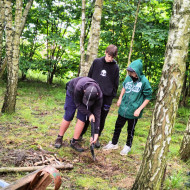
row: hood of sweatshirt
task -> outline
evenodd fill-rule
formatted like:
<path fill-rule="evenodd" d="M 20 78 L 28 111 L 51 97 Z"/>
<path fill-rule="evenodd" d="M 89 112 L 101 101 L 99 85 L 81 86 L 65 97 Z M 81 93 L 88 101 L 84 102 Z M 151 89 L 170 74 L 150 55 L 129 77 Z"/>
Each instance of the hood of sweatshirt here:
<path fill-rule="evenodd" d="M 102 57 L 103 62 L 106 64 L 116 64 L 117 63 L 116 60 L 112 59 L 114 60 L 111 62 L 106 62 L 105 57 L 106 56 Z"/>
<path fill-rule="evenodd" d="M 140 81 L 141 79 L 141 78 L 143 75 L 143 67 L 142 60 L 140 59 L 138 59 L 134 61 L 128 66 L 131 68 L 135 71 L 139 79 Z"/>

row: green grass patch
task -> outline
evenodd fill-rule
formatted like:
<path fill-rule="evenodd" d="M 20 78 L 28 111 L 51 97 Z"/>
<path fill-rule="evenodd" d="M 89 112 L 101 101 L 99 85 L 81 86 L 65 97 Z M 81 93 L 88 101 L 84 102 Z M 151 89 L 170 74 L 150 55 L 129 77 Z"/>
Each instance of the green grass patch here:
<path fill-rule="evenodd" d="M 79 177 L 76 180 L 76 184 L 80 187 L 82 187 L 86 189 L 100 189 L 104 190 L 102 189 L 106 190 L 113 189 L 113 190 L 117 188 L 110 188 L 109 185 L 109 180 L 107 183 L 106 181 L 101 179 L 102 178 L 95 177 L 91 177 L 83 175 Z"/>
<path fill-rule="evenodd" d="M 4 149 L 11 151 L 18 149 L 27 150 L 39 150 L 40 147 L 55 154 L 60 158 L 72 163 L 75 169 L 68 171 L 60 171 L 63 179 L 62 189 L 114 189 L 130 189 L 134 181 L 141 162 L 149 131 L 151 125 L 152 115 L 154 107 L 150 104 L 144 111 L 143 117 L 139 119 L 136 126 L 134 139 L 132 149 L 128 156 L 126 157 L 119 154 L 126 142 L 127 138 L 127 123 L 123 128 L 119 140 L 119 149 L 107 152 L 95 149 L 95 153 L 97 158 L 97 162 L 93 163 L 89 148 L 90 130 L 90 125 L 82 143 L 85 149 L 85 153 L 78 153 L 70 148 L 70 140 L 73 136 L 76 119 L 72 121 L 70 126 L 64 136 L 63 140 L 64 146 L 59 149 L 54 149 L 54 143 L 59 131 L 60 124 L 64 113 L 65 91 L 65 86 L 66 80 L 56 79 L 53 85 L 48 85 L 42 81 L 46 81 L 46 77 L 41 76 L 40 72 L 33 73 L 31 70 L 28 74 L 29 81 L 19 81 L 16 109 L 15 113 L 10 115 L 0 113 L 0 138 L 1 150 Z M 179 108 L 176 118 L 175 125 L 172 132 L 171 142 L 168 155 L 168 165 L 165 183 L 164 184 L 164 189 L 176 189 L 185 188 L 184 184 L 187 180 L 186 172 L 190 170 L 190 160 L 186 163 L 181 162 L 178 154 L 184 131 L 186 128 L 188 117 L 190 113 L 189 109 L 185 108 Z M 114 132 L 115 124 L 118 114 L 118 108 L 116 105 L 117 99 L 114 99 L 110 111 L 106 120 L 105 127 L 100 138 L 101 145 L 104 146 L 111 140 Z M 2 107 L 6 84 L 2 80 L 0 83 L 0 107 Z M 14 181 L 26 174 L 7 174 L 5 179 Z M 0 162 L 0 165 L 6 166 L 6 162 Z M 1 153 L 0 158 L 4 155 Z"/>
<path fill-rule="evenodd" d="M 165 190 L 178 189 L 180 190 L 187 189 L 184 185 L 184 184 L 187 179 L 187 177 L 183 177 L 186 175 L 182 172 L 184 171 L 179 170 L 181 171 L 173 171 L 173 173 L 169 176 L 166 178 L 164 188 Z"/>

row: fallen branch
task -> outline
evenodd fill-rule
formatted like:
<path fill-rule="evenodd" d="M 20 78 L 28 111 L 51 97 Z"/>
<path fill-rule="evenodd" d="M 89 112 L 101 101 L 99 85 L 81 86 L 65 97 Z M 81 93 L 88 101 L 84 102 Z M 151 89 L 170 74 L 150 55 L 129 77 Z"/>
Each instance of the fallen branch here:
<path fill-rule="evenodd" d="M 0 173 L 16 172 L 29 172 L 41 169 L 45 167 L 46 166 L 35 166 L 33 167 L 4 167 L 0 168 Z M 68 170 L 73 169 L 73 165 L 68 163 L 67 164 L 57 165 L 52 165 L 54 168 L 59 169 L 63 169 Z"/>
<path fill-rule="evenodd" d="M 49 161 L 50 165 L 53 160 L 54 162 L 54 159 L 53 158 L 49 159 L 47 157 L 48 160 L 38 162 L 34 163 L 34 166 L 38 166 L 40 165 L 47 164 Z"/>

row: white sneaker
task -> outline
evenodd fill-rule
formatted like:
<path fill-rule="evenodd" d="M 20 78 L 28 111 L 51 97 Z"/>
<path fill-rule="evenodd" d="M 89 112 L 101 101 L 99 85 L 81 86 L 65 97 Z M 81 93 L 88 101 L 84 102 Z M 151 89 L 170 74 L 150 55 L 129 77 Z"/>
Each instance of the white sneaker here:
<path fill-rule="evenodd" d="M 112 141 L 108 141 L 110 142 L 105 146 L 104 145 L 103 150 L 109 150 L 118 149 L 118 144 L 114 145 L 113 146 Z"/>
<path fill-rule="evenodd" d="M 123 149 L 120 153 L 122 155 L 127 155 L 128 153 L 129 151 L 130 153 L 131 149 L 129 146 L 125 145 Z"/>

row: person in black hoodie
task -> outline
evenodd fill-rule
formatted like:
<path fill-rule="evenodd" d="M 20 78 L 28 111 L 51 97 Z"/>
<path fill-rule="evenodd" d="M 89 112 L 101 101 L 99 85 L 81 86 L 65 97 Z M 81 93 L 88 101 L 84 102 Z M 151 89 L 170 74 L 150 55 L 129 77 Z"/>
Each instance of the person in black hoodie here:
<path fill-rule="evenodd" d="M 91 144 L 96 142 L 98 138 L 99 132 L 100 118 L 102 103 L 102 93 L 100 88 L 97 82 L 94 80 L 88 77 L 77 77 L 68 82 L 66 86 L 67 91 L 66 92 L 66 98 L 64 107 L 65 111 L 64 117 L 61 124 L 58 136 L 55 142 L 55 148 L 59 148 L 62 146 L 62 142 L 63 136 L 68 128 L 75 114 L 76 109 L 78 109 L 77 116 L 77 122 L 76 124 L 73 138 L 70 143 L 70 146 L 74 149 L 79 152 L 83 152 L 84 150 L 80 145 L 78 142 L 79 137 L 82 131 L 84 126 L 87 119 L 92 120 L 95 122 L 94 141 L 91 137 L 90 142 Z"/>
<path fill-rule="evenodd" d="M 104 128 L 105 121 L 114 97 L 116 96 L 119 83 L 119 68 L 116 61 L 114 59 L 117 55 L 118 50 L 116 46 L 114 45 L 110 45 L 106 48 L 105 52 L 105 56 L 94 60 L 87 76 L 95 80 L 99 85 L 102 91 L 103 95 L 103 102 L 101 110 L 100 126 L 99 135 L 100 136 Z M 86 121 L 85 126 L 80 136 L 80 140 L 82 137 L 87 130 L 90 121 Z M 94 147 L 99 148 L 100 146 L 99 140 L 97 140 Z"/>

